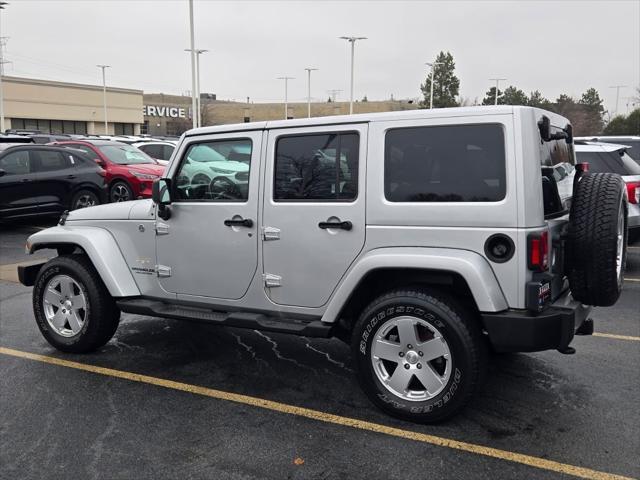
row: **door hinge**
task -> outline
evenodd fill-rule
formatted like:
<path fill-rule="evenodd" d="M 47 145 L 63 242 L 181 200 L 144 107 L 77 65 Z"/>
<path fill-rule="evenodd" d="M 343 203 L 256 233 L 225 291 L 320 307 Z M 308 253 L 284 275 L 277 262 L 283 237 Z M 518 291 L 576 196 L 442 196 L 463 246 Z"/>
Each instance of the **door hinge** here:
<path fill-rule="evenodd" d="M 262 227 L 262 234 L 263 238 L 265 241 L 274 240 L 279 240 L 280 238 L 280 229 L 275 227 L 270 227 L 266 226 L 268 227 Z"/>
<path fill-rule="evenodd" d="M 169 225 L 161 222 L 157 222 L 155 226 L 156 234 L 157 235 L 165 235 L 169 233 Z"/>
<path fill-rule="evenodd" d="M 265 287 L 269 288 L 273 287 L 277 287 L 281 286 L 281 281 L 282 277 L 278 275 L 272 274 L 270 274 L 266 273 L 268 274 L 263 274 L 263 276 Z"/>
<path fill-rule="evenodd" d="M 171 267 L 166 266 L 162 265 L 156 265 L 156 272 L 158 277 L 170 277 L 171 275 Z"/>

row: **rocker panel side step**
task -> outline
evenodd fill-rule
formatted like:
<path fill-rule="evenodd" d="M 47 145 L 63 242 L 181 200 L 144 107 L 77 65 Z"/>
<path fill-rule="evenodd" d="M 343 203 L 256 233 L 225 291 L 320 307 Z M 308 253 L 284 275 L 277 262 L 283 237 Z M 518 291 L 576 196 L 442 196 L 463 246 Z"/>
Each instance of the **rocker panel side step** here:
<path fill-rule="evenodd" d="M 318 320 L 312 321 L 306 321 L 294 319 L 277 319 L 260 313 L 242 312 L 221 312 L 199 307 L 169 304 L 160 301 L 142 298 L 129 298 L 115 301 L 122 312 L 182 320 L 200 321 L 217 325 L 293 334 L 302 336 L 328 338 L 332 336 L 332 325 L 325 324 Z"/>

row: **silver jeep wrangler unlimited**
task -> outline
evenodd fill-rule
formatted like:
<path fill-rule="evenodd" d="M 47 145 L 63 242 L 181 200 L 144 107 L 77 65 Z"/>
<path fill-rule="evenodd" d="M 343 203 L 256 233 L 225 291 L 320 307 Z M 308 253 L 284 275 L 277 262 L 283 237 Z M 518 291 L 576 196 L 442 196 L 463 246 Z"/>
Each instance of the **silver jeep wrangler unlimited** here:
<path fill-rule="evenodd" d="M 457 413 L 480 386 L 488 348 L 501 352 L 526 352 L 553 349 L 569 354 L 574 333 L 591 334 L 590 308 L 615 304 L 622 287 L 626 248 L 626 192 L 619 175 L 588 173 L 588 164 L 575 165 L 571 126 L 564 117 L 529 107 L 499 106 L 412 111 L 240 124 L 196 129 L 184 134 L 163 178 L 154 183 L 154 198 L 82 209 L 63 215 L 59 225 L 30 236 L 26 250 L 56 248 L 59 256 L 44 264 L 20 268 L 21 283 L 33 286 L 33 309 L 40 330 L 50 344 L 64 352 L 87 352 L 101 347 L 114 335 L 122 312 L 317 337 L 337 337 L 350 343 L 359 381 L 372 402 L 392 415 L 418 422 L 436 422 Z M 558 181 L 553 170 L 561 163 L 575 174 Z"/>

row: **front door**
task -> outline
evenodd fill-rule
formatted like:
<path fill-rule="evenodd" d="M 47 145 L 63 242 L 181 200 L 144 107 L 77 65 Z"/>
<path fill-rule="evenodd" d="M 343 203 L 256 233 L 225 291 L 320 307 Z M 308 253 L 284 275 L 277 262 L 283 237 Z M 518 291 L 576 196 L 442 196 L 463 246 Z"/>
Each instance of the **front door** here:
<path fill-rule="evenodd" d="M 171 217 L 167 220 L 157 219 L 157 272 L 161 286 L 167 291 L 183 296 L 199 296 L 226 299 L 238 299 L 244 296 L 256 271 L 258 240 L 257 230 L 259 165 L 263 131 L 244 132 L 201 136 L 187 140 L 178 153 L 179 160 L 171 167 L 172 191 Z"/>
<path fill-rule="evenodd" d="M 364 190 L 367 124 L 315 127 L 311 134 L 308 129 L 283 129 L 269 131 L 263 217 L 264 232 L 263 251 L 265 282 L 269 298 L 276 304 L 309 307 L 319 307 L 325 304 L 342 277 L 363 248 L 365 237 L 365 194 Z"/>

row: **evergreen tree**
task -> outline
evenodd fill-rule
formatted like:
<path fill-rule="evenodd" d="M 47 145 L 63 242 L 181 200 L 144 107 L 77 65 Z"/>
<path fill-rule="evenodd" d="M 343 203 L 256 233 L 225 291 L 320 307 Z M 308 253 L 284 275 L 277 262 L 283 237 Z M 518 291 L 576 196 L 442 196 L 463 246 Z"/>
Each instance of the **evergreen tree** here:
<path fill-rule="evenodd" d="M 491 87 L 486 93 L 484 98 L 482 102 L 482 105 L 495 105 L 496 87 Z M 502 100 L 503 92 L 500 90 L 498 90 L 498 105 L 502 104 Z"/>
<path fill-rule="evenodd" d="M 433 84 L 433 108 L 456 107 L 458 103 L 456 98 L 459 94 L 460 81 L 455 74 L 455 63 L 452 55 L 448 52 L 441 51 L 438 55 L 435 60 Z M 431 71 L 429 71 L 425 83 L 420 85 L 424 98 L 420 105 L 427 108 L 430 104 L 431 80 Z"/>

